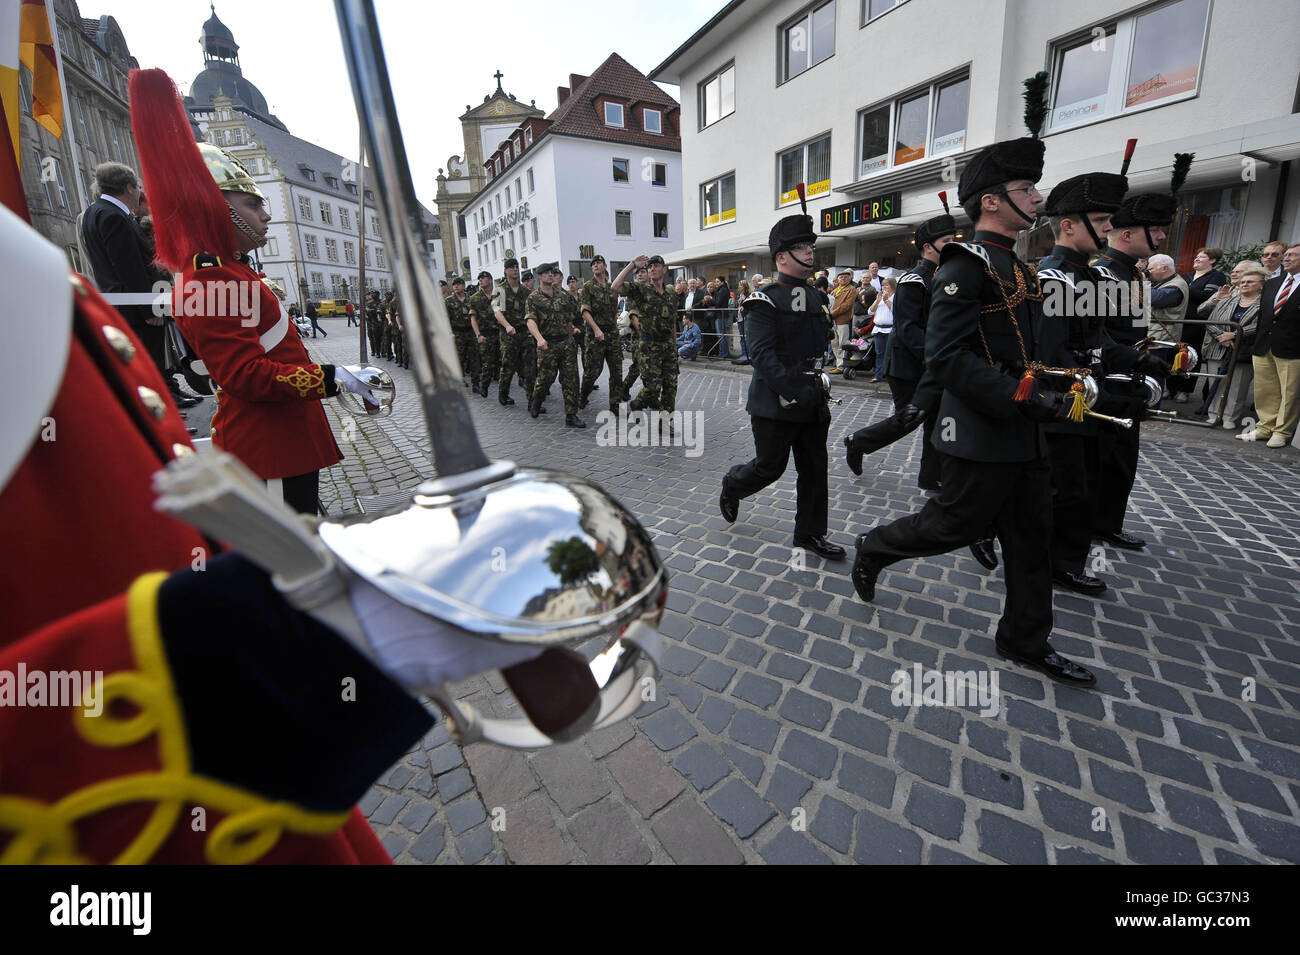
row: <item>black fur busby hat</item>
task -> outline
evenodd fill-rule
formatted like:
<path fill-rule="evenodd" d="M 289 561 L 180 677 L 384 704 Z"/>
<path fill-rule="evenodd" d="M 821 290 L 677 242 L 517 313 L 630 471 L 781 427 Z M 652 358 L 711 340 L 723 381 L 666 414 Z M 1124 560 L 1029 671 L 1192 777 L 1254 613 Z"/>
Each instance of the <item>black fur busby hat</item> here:
<path fill-rule="evenodd" d="M 922 250 L 924 245 L 946 235 L 950 236 L 956 234 L 956 226 L 954 218 L 950 214 L 946 191 L 942 191 L 938 195 L 945 210 L 944 214 L 924 221 L 916 228 L 914 236 L 915 242 L 918 252 Z"/>
<path fill-rule="evenodd" d="M 1045 97 L 1049 76 L 1046 72 L 1039 72 L 1025 81 L 1025 123 L 1030 136 L 995 143 L 977 152 L 964 168 L 958 184 L 958 201 L 963 204 L 992 188 L 1014 180 L 1027 180 L 1036 182 L 1041 178 L 1046 147 L 1038 137 L 1047 113 Z"/>
<path fill-rule="evenodd" d="M 1112 217 L 1112 226 L 1116 228 L 1167 226 L 1171 224 L 1177 209 L 1177 194 L 1186 180 L 1194 154 L 1190 153 L 1175 154 L 1171 179 L 1170 193 L 1134 195 L 1126 198 Z"/>
<path fill-rule="evenodd" d="M 768 240 L 770 255 L 774 258 L 780 252 L 785 251 L 798 244 L 816 241 L 817 236 L 814 231 L 812 218 L 805 214 L 795 214 L 780 219 L 771 229 Z"/>
<path fill-rule="evenodd" d="M 1053 188 L 1046 201 L 1044 211 L 1049 216 L 1103 212 L 1114 212 L 1119 209 L 1127 189 L 1127 177 L 1119 174 L 1100 172 L 1093 172 L 1066 179 Z"/>

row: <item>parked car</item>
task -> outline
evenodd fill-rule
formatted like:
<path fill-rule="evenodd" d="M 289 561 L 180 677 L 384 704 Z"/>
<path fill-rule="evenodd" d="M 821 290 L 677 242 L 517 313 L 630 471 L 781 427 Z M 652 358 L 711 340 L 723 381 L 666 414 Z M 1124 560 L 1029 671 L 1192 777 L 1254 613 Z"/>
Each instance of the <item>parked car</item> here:
<path fill-rule="evenodd" d="M 322 317 L 343 315 L 346 314 L 347 299 L 327 299 L 320 301 L 317 307 L 318 316 Z"/>

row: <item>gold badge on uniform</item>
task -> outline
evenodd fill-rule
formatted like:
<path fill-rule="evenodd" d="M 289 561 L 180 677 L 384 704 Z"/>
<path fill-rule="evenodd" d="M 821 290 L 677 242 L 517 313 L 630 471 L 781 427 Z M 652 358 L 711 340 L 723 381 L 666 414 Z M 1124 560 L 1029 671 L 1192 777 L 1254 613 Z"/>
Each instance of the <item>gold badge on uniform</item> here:
<path fill-rule="evenodd" d="M 944 292 L 949 295 L 954 295 L 958 292 L 958 287 L 956 283 L 951 283 L 944 287 Z"/>

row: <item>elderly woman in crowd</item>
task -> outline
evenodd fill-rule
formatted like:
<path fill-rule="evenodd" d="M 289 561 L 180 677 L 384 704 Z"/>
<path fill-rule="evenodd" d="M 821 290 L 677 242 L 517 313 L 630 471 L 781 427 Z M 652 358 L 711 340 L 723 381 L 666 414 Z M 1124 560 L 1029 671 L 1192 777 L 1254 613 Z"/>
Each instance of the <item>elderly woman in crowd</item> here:
<path fill-rule="evenodd" d="M 1223 256 L 1223 250 L 1216 247 L 1204 247 L 1197 250 L 1193 260 L 1193 271 L 1181 275 L 1188 289 L 1185 317 L 1189 319 L 1209 317 L 1198 313 L 1200 306 L 1227 284 L 1227 276 L 1217 267 Z M 1183 339 L 1201 354 L 1206 354 L 1206 344 L 1209 340 L 1206 325 L 1188 324 L 1183 327 Z M 1178 377 L 1169 381 L 1169 391 L 1175 395 L 1190 394 L 1194 389 L 1197 379 L 1190 377 Z M 1211 385 L 1211 381 L 1205 378 L 1206 384 L 1205 394 L 1207 407 L 1209 402 L 1208 389 Z"/>
<path fill-rule="evenodd" d="M 735 295 L 736 309 L 736 325 L 740 343 L 740 354 L 738 358 L 732 360 L 732 364 L 747 365 L 751 363 L 748 353 L 745 329 L 744 301 L 753 293 L 749 283 L 743 280 L 738 283 Z M 761 276 L 755 276 L 755 281 L 761 280 Z"/>
<path fill-rule="evenodd" d="M 1259 299 L 1268 274 L 1259 262 L 1244 260 L 1233 268 L 1230 281 L 1198 307 L 1198 316 L 1209 319 L 1208 334 L 1211 354 L 1219 359 L 1218 374 L 1225 374 L 1233 362 L 1235 344 L 1236 350 L 1230 393 L 1219 395 L 1221 380 L 1214 380 L 1201 412 L 1211 410 L 1206 423 L 1213 425 L 1222 424 L 1225 429 L 1235 428 L 1237 421 L 1247 415 L 1252 405 L 1253 368 L 1251 358 L 1251 348 L 1254 342 L 1259 310 Z"/>

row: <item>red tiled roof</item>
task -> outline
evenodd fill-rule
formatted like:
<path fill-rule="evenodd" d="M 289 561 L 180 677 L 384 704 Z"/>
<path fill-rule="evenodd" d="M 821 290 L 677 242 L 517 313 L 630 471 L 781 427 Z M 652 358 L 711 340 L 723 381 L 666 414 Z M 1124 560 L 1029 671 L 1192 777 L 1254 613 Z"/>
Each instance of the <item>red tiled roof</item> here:
<path fill-rule="evenodd" d="M 679 128 L 679 103 L 616 53 L 612 54 L 546 118 L 551 122 L 548 132 L 677 151 L 682 149 Z M 638 103 L 663 110 L 663 136 L 647 133 L 626 117 L 628 128 L 618 129 L 606 126 L 596 107 L 596 100 L 603 95 L 624 103 L 629 109 Z"/>

